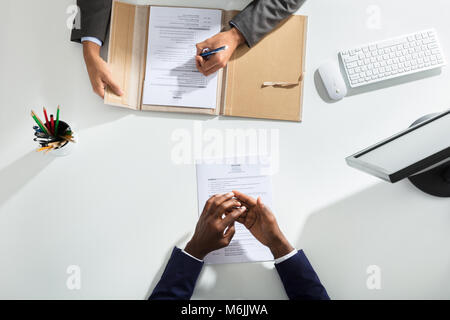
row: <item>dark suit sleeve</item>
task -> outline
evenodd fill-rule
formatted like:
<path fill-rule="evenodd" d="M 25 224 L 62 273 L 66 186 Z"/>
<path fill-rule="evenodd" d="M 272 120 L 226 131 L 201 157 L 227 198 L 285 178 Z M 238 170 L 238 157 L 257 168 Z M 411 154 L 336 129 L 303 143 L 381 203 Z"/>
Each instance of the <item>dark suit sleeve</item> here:
<path fill-rule="evenodd" d="M 109 25 L 112 5 L 112 0 L 77 0 L 77 4 L 79 8 L 80 22 L 80 29 L 72 29 L 71 41 L 80 42 L 82 37 L 95 37 L 105 43 L 105 40 Z"/>
<path fill-rule="evenodd" d="M 268 33 L 278 26 L 281 21 L 297 11 L 306 0 L 255 0 L 246 7 L 246 8 L 230 21 L 230 25 L 236 27 L 243 35 L 246 40 L 248 46 L 252 47 Z"/>
<path fill-rule="evenodd" d="M 187 255 L 178 248 L 175 247 L 160 280 L 148 300 L 189 300 L 193 293 L 197 279 L 203 266 L 203 262 L 198 261 Z"/>
<path fill-rule="evenodd" d="M 292 257 L 280 263 L 275 265 L 285 289 L 290 300 L 328 300 L 330 299 L 324 287 L 321 283 L 316 273 L 302 250 L 300 250 Z"/>

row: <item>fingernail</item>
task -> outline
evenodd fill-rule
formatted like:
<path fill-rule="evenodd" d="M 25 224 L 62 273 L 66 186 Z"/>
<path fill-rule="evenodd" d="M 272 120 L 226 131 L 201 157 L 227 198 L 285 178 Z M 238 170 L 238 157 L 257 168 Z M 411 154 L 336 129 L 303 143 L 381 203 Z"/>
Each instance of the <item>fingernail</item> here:
<path fill-rule="evenodd" d="M 243 206 L 240 208 L 244 211 L 246 211 L 248 209 L 244 206 Z"/>
<path fill-rule="evenodd" d="M 235 193 L 231 192 L 226 195 L 228 196 L 234 196 L 234 194 Z"/>
<path fill-rule="evenodd" d="M 237 202 L 237 206 L 241 206 L 241 203 L 239 202 Z"/>

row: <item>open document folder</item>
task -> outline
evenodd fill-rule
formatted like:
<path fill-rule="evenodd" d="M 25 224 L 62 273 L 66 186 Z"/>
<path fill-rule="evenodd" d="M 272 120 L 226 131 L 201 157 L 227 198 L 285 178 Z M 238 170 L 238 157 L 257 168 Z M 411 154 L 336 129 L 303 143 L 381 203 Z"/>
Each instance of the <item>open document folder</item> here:
<path fill-rule="evenodd" d="M 198 203 L 199 216 L 201 215 L 206 201 L 212 196 L 216 194 L 223 194 L 236 190 L 256 198 L 260 196 L 265 205 L 272 208 L 272 190 L 271 177 L 267 166 L 253 163 L 258 162 L 253 159 L 246 158 L 235 162 L 224 160 L 222 164 L 196 164 L 197 173 Z M 268 248 L 260 243 L 242 224 L 236 222 L 235 225 L 236 232 L 229 246 L 212 252 L 205 257 L 205 263 L 210 264 L 235 263 L 265 261 L 273 260 L 273 256 Z"/>
<path fill-rule="evenodd" d="M 124 95 L 119 97 L 107 90 L 105 97 L 106 104 L 140 110 L 193 113 L 297 121 L 301 121 L 301 115 L 303 95 L 303 77 L 305 62 L 307 17 L 296 15 L 289 18 L 252 48 L 242 45 L 233 54 L 226 68 L 209 77 L 204 77 L 196 70 L 194 60 L 196 52 L 195 44 L 204 40 L 219 32 L 229 28 L 229 21 L 239 12 L 215 9 L 136 5 L 114 1 L 112 12 L 108 60 L 114 78 L 124 91 Z"/>

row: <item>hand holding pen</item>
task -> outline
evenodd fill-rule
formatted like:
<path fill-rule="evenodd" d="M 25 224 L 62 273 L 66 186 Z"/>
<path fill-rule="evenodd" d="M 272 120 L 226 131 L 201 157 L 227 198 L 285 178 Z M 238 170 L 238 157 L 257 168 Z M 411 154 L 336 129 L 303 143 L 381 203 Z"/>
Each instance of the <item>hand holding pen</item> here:
<path fill-rule="evenodd" d="M 225 46 L 220 47 L 216 49 L 210 50 L 212 49 L 207 48 L 203 49 L 201 54 L 199 55 L 202 57 L 206 60 L 209 60 L 210 56 L 217 53 L 221 51 L 227 50 L 228 48 L 229 47 L 225 45 Z"/>
<path fill-rule="evenodd" d="M 216 72 L 220 69 L 226 66 L 233 53 L 239 45 L 245 42 L 244 38 L 240 32 L 237 29 L 233 28 L 231 30 L 220 33 L 196 45 L 197 49 L 196 64 L 197 68 L 203 75 L 208 76 Z M 203 51 L 208 48 L 208 53 Z"/>

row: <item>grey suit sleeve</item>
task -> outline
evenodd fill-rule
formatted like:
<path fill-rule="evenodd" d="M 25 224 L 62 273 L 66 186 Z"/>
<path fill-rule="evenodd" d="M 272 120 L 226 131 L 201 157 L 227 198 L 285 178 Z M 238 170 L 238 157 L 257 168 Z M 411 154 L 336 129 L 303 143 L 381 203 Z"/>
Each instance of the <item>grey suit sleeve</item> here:
<path fill-rule="evenodd" d="M 94 37 L 104 42 L 106 37 L 110 20 L 112 4 L 112 0 L 77 0 L 77 4 L 80 9 L 79 14 L 81 14 L 81 18 L 80 29 L 72 29 L 71 41 L 80 42 L 82 37 Z"/>
<path fill-rule="evenodd" d="M 246 7 L 246 8 L 230 21 L 230 25 L 236 27 L 243 35 L 249 47 L 254 46 L 259 41 L 268 33 L 278 26 L 279 23 L 286 18 L 297 11 L 306 0 L 255 0 Z"/>

